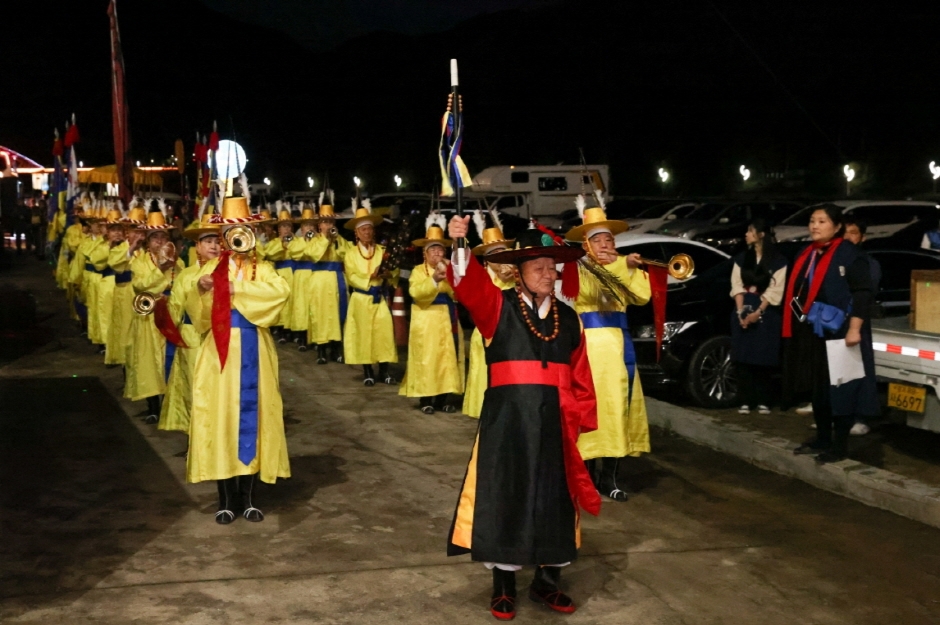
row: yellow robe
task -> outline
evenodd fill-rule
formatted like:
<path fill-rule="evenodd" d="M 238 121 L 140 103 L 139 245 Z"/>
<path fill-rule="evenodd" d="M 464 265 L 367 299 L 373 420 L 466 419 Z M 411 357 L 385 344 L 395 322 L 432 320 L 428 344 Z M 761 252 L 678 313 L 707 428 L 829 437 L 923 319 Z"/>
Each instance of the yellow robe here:
<path fill-rule="evenodd" d="M 309 299 L 310 285 L 314 273 L 308 268 L 302 268 L 295 265 L 292 278 L 291 293 L 295 296 L 291 298 L 291 310 L 290 315 L 291 325 L 290 330 L 300 332 L 307 332 L 311 308 Z M 312 260 L 306 253 L 308 243 L 303 236 L 295 236 L 288 246 L 287 253 L 289 258 L 297 263 L 309 264 Z"/>
<path fill-rule="evenodd" d="M 339 305 L 339 284 L 335 270 L 315 269 L 310 280 L 308 297 L 310 302 L 310 314 L 308 322 L 308 343 L 319 344 L 342 340 L 342 328 Z M 304 255 L 316 263 L 342 263 L 348 250 L 353 245 L 339 235 L 331 245 L 328 237 L 319 234 L 308 242 Z"/>
<path fill-rule="evenodd" d="M 101 309 L 98 295 L 99 287 L 103 278 L 100 272 L 106 267 L 108 250 L 107 244 L 102 237 L 87 237 L 80 247 L 78 255 L 81 263 L 82 271 L 81 286 L 82 300 L 87 308 L 87 332 L 89 340 L 94 344 L 100 345 L 104 343 L 100 315 Z M 94 271 L 88 268 L 94 266 Z"/>
<path fill-rule="evenodd" d="M 123 242 L 109 250 L 108 265 L 109 269 L 115 273 L 115 284 L 112 298 L 111 317 L 106 343 L 105 364 L 125 364 L 127 348 L 130 338 L 132 318 L 136 315 L 133 311 L 132 304 L 135 295 L 130 281 L 125 281 L 125 274 L 130 271 L 130 266 L 133 256 L 128 256 L 129 246 L 127 242 Z M 141 251 L 137 250 L 134 255 L 139 255 Z"/>
<path fill-rule="evenodd" d="M 165 360 L 166 356 L 166 340 L 156 327 L 153 314 L 141 315 L 135 313 L 131 322 L 131 329 L 126 358 L 126 376 L 124 396 L 133 401 L 164 394 L 166 386 Z M 175 278 L 183 268 L 183 262 L 177 258 L 176 265 L 164 272 L 155 264 L 150 253 L 143 252 L 130 263 L 133 274 L 132 287 L 135 295 L 146 291 L 158 297 L 170 289 Z"/>
<path fill-rule="evenodd" d="M 76 252 L 83 238 L 82 226 L 77 223 L 68 227 L 65 232 L 60 247 L 59 255 L 56 270 L 56 281 L 59 287 L 63 289 L 67 289 L 69 284 L 69 269 L 70 261 Z"/>
<path fill-rule="evenodd" d="M 110 328 L 112 319 L 113 299 L 116 284 L 114 273 L 109 270 L 110 242 L 105 241 L 103 245 L 96 247 L 90 260 L 97 270 L 102 272 L 97 289 L 96 305 L 98 312 L 99 333 L 101 344 L 105 346 L 105 356 L 107 352 L 107 342 L 110 335 Z"/>
<path fill-rule="evenodd" d="M 382 287 L 382 280 L 369 278 L 381 262 L 384 254 L 384 246 L 375 245 L 375 251 L 372 257 L 368 259 L 363 256 L 359 245 L 353 245 L 344 258 L 344 269 L 347 283 L 354 290 L 350 296 L 346 323 L 344 329 L 344 360 L 346 364 L 359 365 L 398 361 L 397 349 L 394 340 L 394 333 L 391 312 L 384 297 L 380 295 L 376 304 L 373 296 L 360 292 Z M 392 281 L 397 284 L 397 271 Z"/>
<path fill-rule="evenodd" d="M 185 303 L 190 292 L 198 287 L 196 283 L 201 273 L 202 267 L 197 263 L 182 270 L 174 281 L 168 301 L 168 308 L 172 319 L 179 329 L 186 347 L 177 346 L 167 383 L 166 391 L 157 428 L 164 430 L 189 431 L 193 392 L 193 377 L 195 366 L 196 355 L 204 337 L 202 333 L 198 332 L 185 311 Z"/>
<path fill-rule="evenodd" d="M 488 386 L 488 375 L 483 338 L 478 329 L 474 328 L 470 340 L 469 369 L 464 396 L 462 411 L 465 415 L 475 418 L 480 417 L 485 392 Z M 493 283 L 502 290 L 513 287 L 515 282 L 505 282 L 499 278 L 495 271 L 487 267 L 487 271 Z"/>
<path fill-rule="evenodd" d="M 628 373 L 624 361 L 624 338 L 621 328 L 585 328 L 586 346 L 597 398 L 598 427 L 596 431 L 581 434 L 578 440 L 578 447 L 585 460 L 602 457 L 614 457 L 637 456 L 650 451 L 647 413 L 638 370 L 634 376 L 631 399 L 628 403 Z M 652 296 L 648 275 L 642 270 L 628 268 L 625 256 L 604 267 L 622 282 L 629 291 L 628 305 L 645 305 Z M 580 314 L 588 312 L 607 311 L 625 312 L 626 307 L 607 300 L 595 280 L 582 271 L 580 277 L 580 291 L 574 308 Z"/>
<path fill-rule="evenodd" d="M 247 466 L 238 457 L 241 379 L 242 330 L 236 327 L 231 328 L 229 349 L 225 368 L 221 369 L 218 352 L 211 328 L 212 290 L 200 295 L 198 287 L 188 291 L 186 309 L 197 332 L 208 333 L 196 355 L 189 450 L 187 462 L 187 480 L 191 482 L 225 479 L 238 475 L 247 475 L 259 472 L 261 481 L 272 483 L 278 478 L 290 477 L 276 349 L 268 328 L 277 322 L 281 309 L 289 297 L 290 287 L 269 263 L 258 262 L 255 279 L 250 281 L 251 263 L 246 263 L 240 279 L 234 262 L 230 260 L 229 277 L 233 282 L 232 310 L 236 310 L 257 327 L 258 351 L 258 406 L 256 454 Z M 205 264 L 199 275 L 210 275 L 220 261 L 214 259 Z"/>
<path fill-rule="evenodd" d="M 274 264 L 277 273 L 292 287 L 293 283 L 293 266 L 285 266 L 277 267 L 277 263 L 290 260 L 287 251 L 279 237 L 268 242 L 264 248 L 264 258 Z M 293 287 L 291 293 L 282 309 L 277 322 L 275 325 L 282 327 L 288 330 L 292 330 L 292 311 Z"/>
<path fill-rule="evenodd" d="M 409 292 L 413 301 L 409 334 L 407 369 L 398 394 L 410 397 L 432 397 L 446 393 L 462 394 L 464 389 L 465 361 L 463 332 L 458 321 L 456 325 L 457 341 L 455 346 L 452 318 L 447 304 L 433 304 L 434 300 L 441 294 L 453 301 L 454 295 L 453 290 L 446 280 L 435 283 L 432 270 L 425 263 L 412 269 L 409 281 Z"/>

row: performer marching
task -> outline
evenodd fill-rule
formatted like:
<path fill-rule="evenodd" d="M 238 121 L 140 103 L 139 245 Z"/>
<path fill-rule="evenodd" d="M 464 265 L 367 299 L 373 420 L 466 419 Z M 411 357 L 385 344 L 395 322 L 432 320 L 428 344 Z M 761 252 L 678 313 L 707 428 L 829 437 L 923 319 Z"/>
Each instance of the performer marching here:
<path fill-rule="evenodd" d="M 347 221 L 345 227 L 355 232 L 356 244 L 344 257 L 345 276 L 353 292 L 350 297 L 348 314 L 344 332 L 344 359 L 347 365 L 363 365 L 363 381 L 366 386 L 375 386 L 374 363 L 379 362 L 379 379 L 389 386 L 397 381 L 389 374 L 388 364 L 398 362 L 391 312 L 382 292 L 382 285 L 386 279 L 397 283 L 397 271 L 390 273 L 381 266 L 386 251 L 384 247 L 375 243 L 375 226 L 383 220 L 381 216 L 373 214 L 368 200 L 363 200 L 363 208 L 357 208 L 355 199 L 353 205 L 355 217 Z"/>
<path fill-rule="evenodd" d="M 209 261 L 201 268 L 196 287 L 188 292 L 185 308 L 197 333 L 211 332 L 197 353 L 193 381 L 194 389 L 186 479 L 191 482 L 215 480 L 218 486 L 219 506 L 215 519 L 218 524 L 230 524 L 240 513 L 247 521 L 258 522 L 265 518 L 252 499 L 257 475 L 265 484 L 290 476 L 276 349 L 268 328 L 276 323 L 290 293 L 290 287 L 270 263 L 259 262 L 253 251 L 233 251 L 233 241 L 240 237 L 243 244 L 248 238 L 245 232 L 252 220 L 245 197 L 226 197 L 220 214 L 215 220 L 220 226 L 225 247 L 218 258 Z"/>
<path fill-rule="evenodd" d="M 308 242 L 305 256 L 313 261 L 313 272 L 310 284 L 310 314 L 308 322 L 308 343 L 315 344 L 317 351 L 317 364 L 327 364 L 328 358 L 340 363 L 344 361 L 342 349 L 342 329 L 347 317 L 349 295 L 344 273 L 343 259 L 352 245 L 338 233 L 335 226 L 334 195 L 332 190 L 321 192 L 316 235 Z"/>
<path fill-rule="evenodd" d="M 490 255 L 492 262 L 516 264 L 516 289 L 499 290 L 474 256 L 469 261 L 465 276 L 457 278 L 452 264 L 446 276 L 483 336 L 490 383 L 484 398 L 479 429 L 456 509 L 448 543 L 448 555 L 467 553 L 493 570 L 492 614 L 503 621 L 515 617 L 515 572 L 525 565 L 537 566 L 528 597 L 561 613 L 575 612 L 575 603 L 559 589 L 560 568 L 576 559 L 579 542 L 579 507 L 597 515 L 601 504 L 577 448 L 578 434 L 596 429 L 596 400 L 580 323 L 575 311 L 554 299 L 555 264 L 575 261 L 585 253 L 581 249 L 554 245 L 552 238 L 537 230 L 528 230 L 518 239 L 514 249 Z M 451 239 L 465 238 L 470 217 L 453 217 L 448 229 Z"/>
<path fill-rule="evenodd" d="M 97 301 L 100 333 L 104 347 L 104 360 L 106 365 L 119 363 L 114 362 L 114 349 L 108 346 L 109 340 L 112 336 L 111 327 L 113 320 L 113 303 L 116 286 L 117 275 L 109 266 L 111 250 L 125 242 L 125 229 L 124 216 L 119 199 L 116 204 L 108 210 L 102 225 L 105 229 L 105 238 L 107 250 L 100 265 L 101 280 L 99 280 Z M 112 355 L 109 359 L 109 349 Z"/>
<path fill-rule="evenodd" d="M 214 216 L 206 211 L 195 225 L 186 229 L 183 234 L 194 242 L 198 261 L 182 270 L 174 282 L 167 303 L 170 321 L 179 334 L 182 344 L 177 346 L 167 383 L 167 387 L 157 429 L 189 432 L 193 395 L 193 376 L 197 351 L 203 341 L 203 334 L 197 331 L 190 317 L 185 313 L 185 303 L 190 292 L 197 288 L 196 284 L 205 263 L 218 257 L 220 252 L 219 239 L 220 226 L 212 221 Z"/>
<path fill-rule="evenodd" d="M 474 328 L 470 340 L 469 369 L 464 396 L 462 411 L 465 415 L 479 419 L 483 403 L 484 393 L 488 385 L 488 376 L 483 339 L 478 328 Z M 486 257 L 491 254 L 505 250 L 516 242 L 512 239 L 506 239 L 496 209 L 490 211 L 494 226 L 490 228 L 485 228 L 485 217 L 482 211 L 474 211 L 473 220 L 482 243 L 471 250 L 475 256 Z M 501 290 L 514 287 L 513 265 L 495 263 L 484 260 L 484 264 L 493 283 Z"/>
<path fill-rule="evenodd" d="M 289 285 L 293 285 L 294 261 L 288 256 L 288 247 L 293 240 L 294 222 L 290 214 L 289 205 L 285 205 L 281 200 L 277 200 L 275 204 L 278 215 L 276 220 L 277 236 L 267 243 L 264 250 L 264 257 L 273 263 L 276 271 Z M 286 344 L 292 329 L 291 317 L 293 293 L 282 308 L 276 324 L 270 331 L 277 336 L 278 344 Z"/>
<path fill-rule="evenodd" d="M 126 365 L 127 351 L 131 335 L 132 322 L 135 315 L 132 304 L 135 296 L 131 283 L 133 276 L 130 266 L 132 261 L 141 253 L 141 247 L 146 235 L 137 227 L 146 224 L 146 214 L 143 208 L 138 206 L 130 210 L 122 220 L 126 231 L 125 240 L 110 248 L 108 259 L 108 271 L 113 273 L 115 284 L 112 298 L 111 319 L 106 347 L 105 365 Z"/>
<path fill-rule="evenodd" d="M 426 414 L 432 414 L 437 410 L 447 413 L 455 412 L 456 408 L 448 401 L 448 396 L 463 394 L 465 358 L 463 332 L 458 319 L 453 290 L 446 281 L 445 246 L 450 247 L 453 242 L 444 236 L 445 219 L 441 214 L 432 212 L 426 222 L 426 237 L 412 242 L 415 247 L 423 247 L 424 263 L 412 270 L 409 282 L 409 292 L 413 301 L 409 336 L 407 370 L 402 382 L 399 394 L 409 397 L 419 397 L 419 409 Z"/>
<path fill-rule="evenodd" d="M 165 393 L 167 379 L 175 352 L 175 345 L 168 343 L 156 326 L 153 314 L 135 314 L 132 322 L 126 360 L 126 379 L 124 396 L 132 401 L 147 400 L 147 409 L 144 419 L 147 424 L 157 424 L 160 412 L 160 396 Z M 183 268 L 183 263 L 177 256 L 176 249 L 168 233 L 174 227 L 168 222 L 163 212 L 159 210 L 148 213 L 147 224 L 140 227 L 146 234 L 147 253 L 141 254 L 131 262 L 132 284 L 135 294 L 148 293 L 156 297 L 168 297 L 175 278 Z"/>
<path fill-rule="evenodd" d="M 616 250 L 613 236 L 628 229 L 626 222 L 607 219 L 602 193 L 587 196 L 595 201 L 592 207 L 586 208 L 588 199 L 580 194 L 575 202 L 583 223 L 566 233 L 567 240 L 581 243 L 585 251 L 615 279 L 623 285 L 624 304 L 609 296 L 590 273 L 582 269 L 580 273 L 580 289 L 574 306 L 583 323 L 588 358 L 597 395 L 598 430 L 582 436 L 577 444 L 585 461 L 600 459 L 600 470 L 588 463 L 598 491 L 615 501 L 627 501 L 628 495 L 617 486 L 616 477 L 619 459 L 628 456 L 637 456 L 650 451 L 648 421 L 640 379 L 636 372 L 635 352 L 627 326 L 626 305 L 645 305 L 651 298 L 651 288 L 648 274 L 638 268 L 641 263 L 638 253 L 620 257 Z"/>
<path fill-rule="evenodd" d="M 301 202 L 302 210 L 298 221 L 300 225 L 299 236 L 295 237 L 288 245 L 288 256 L 293 262 L 293 281 L 291 287 L 292 294 L 291 303 L 292 309 L 290 313 L 293 333 L 293 339 L 298 345 L 298 350 L 305 353 L 308 348 L 308 328 L 311 309 L 311 283 L 313 279 L 313 264 L 308 254 L 307 245 L 316 233 L 316 215 L 313 204 L 305 208 Z"/>

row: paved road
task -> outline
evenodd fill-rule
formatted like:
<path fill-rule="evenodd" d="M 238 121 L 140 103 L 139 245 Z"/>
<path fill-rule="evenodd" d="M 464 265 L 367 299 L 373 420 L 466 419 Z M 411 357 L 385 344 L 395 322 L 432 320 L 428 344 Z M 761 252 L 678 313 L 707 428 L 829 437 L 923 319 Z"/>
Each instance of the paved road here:
<path fill-rule="evenodd" d="M 214 484 L 185 484 L 182 434 L 160 432 L 131 416 L 143 407 L 118 400 L 121 370 L 104 368 L 85 343 L 63 324 L 64 310 L 49 280 L 31 266 L 0 275 L 0 286 L 29 288 L 54 335 L 39 349 L 0 368 L 0 622 L 67 623 L 473 623 L 488 622 L 489 573 L 466 558 L 445 558 L 445 537 L 474 434 L 475 422 L 460 415 L 423 415 L 393 387 L 362 388 L 356 370 L 342 365 L 315 366 L 311 354 L 281 350 L 281 373 L 294 478 L 261 489 L 259 501 L 267 516 L 265 523 L 218 526 L 212 521 L 216 498 Z M 712 623 L 928 624 L 940 622 L 940 531 L 809 487 L 663 433 L 653 432 L 654 455 L 625 463 L 623 475 L 633 493 L 627 504 L 605 503 L 600 517 L 584 519 L 582 556 L 565 573 L 569 591 L 582 607 L 571 617 L 555 616 L 524 600 L 517 622 L 685 624 Z"/>

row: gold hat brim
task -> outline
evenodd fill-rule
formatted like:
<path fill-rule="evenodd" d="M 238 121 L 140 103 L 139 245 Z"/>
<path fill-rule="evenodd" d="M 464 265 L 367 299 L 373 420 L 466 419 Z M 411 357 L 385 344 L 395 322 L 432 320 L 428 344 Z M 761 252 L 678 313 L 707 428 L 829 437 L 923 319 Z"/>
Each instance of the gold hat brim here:
<path fill-rule="evenodd" d="M 203 235 L 211 234 L 220 235 L 221 231 L 221 225 L 211 225 L 209 226 L 203 226 L 195 228 L 189 228 L 184 230 L 182 234 L 185 237 L 197 242 Z"/>
<path fill-rule="evenodd" d="M 472 248 L 471 253 L 476 256 L 486 255 L 487 254 L 496 248 L 501 247 L 508 249 L 515 243 L 515 239 L 507 239 L 505 240 L 500 240 L 492 241 L 489 243 L 479 245 Z"/>
<path fill-rule="evenodd" d="M 596 228 L 605 228 L 609 230 L 613 236 L 629 230 L 629 226 L 626 222 L 617 220 L 604 220 L 581 225 L 573 228 L 566 233 L 565 239 L 572 242 L 582 242 L 587 232 Z"/>
<path fill-rule="evenodd" d="M 445 247 L 450 246 L 454 243 L 451 239 L 442 239 L 420 238 L 412 241 L 412 245 L 423 248 L 430 244 L 435 244 L 440 245 Z"/>

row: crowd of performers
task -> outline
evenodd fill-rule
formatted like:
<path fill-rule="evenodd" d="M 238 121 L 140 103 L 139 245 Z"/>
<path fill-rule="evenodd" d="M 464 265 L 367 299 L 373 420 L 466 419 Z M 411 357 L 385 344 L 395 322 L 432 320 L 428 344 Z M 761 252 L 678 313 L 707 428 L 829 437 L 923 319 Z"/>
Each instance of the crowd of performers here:
<path fill-rule="evenodd" d="M 537 567 L 528 596 L 558 612 L 573 613 L 576 605 L 559 587 L 561 568 L 576 559 L 580 540 L 580 510 L 598 514 L 602 496 L 624 502 L 628 495 L 617 486 L 617 461 L 650 451 L 645 405 L 626 319 L 626 306 L 647 304 L 652 292 L 637 255 L 618 256 L 613 239 L 627 224 L 607 219 L 600 195 L 578 197 L 583 223 L 565 234 L 569 244 L 538 226 L 511 240 L 505 237 L 496 214 L 477 213 L 473 219 L 482 243 L 474 248 L 462 271 L 455 271 L 451 246 L 468 233 L 470 218 L 429 216 L 425 236 L 411 243 L 423 250 L 424 262 L 411 270 L 407 288 L 412 302 L 406 371 L 399 390 L 425 414 L 461 412 L 480 421 L 447 541 L 449 555 L 468 553 L 493 571 L 492 615 L 503 620 L 515 617 L 515 573 L 527 564 Z M 225 197 L 217 214 L 206 212 L 179 233 L 162 202 L 135 200 L 125 212 L 116 200 L 97 201 L 87 194 L 76 207 L 76 221 L 63 233 L 55 276 L 59 286 L 66 291 L 72 314 L 103 355 L 105 364 L 125 368 L 124 398 L 145 402 L 144 422 L 188 434 L 187 481 L 217 481 L 219 501 L 216 523 L 264 520 L 252 494 L 257 480 L 269 483 L 291 476 L 278 375 L 277 344 L 315 350 L 316 364 L 340 363 L 361 368 L 363 385 L 398 384 L 388 365 L 399 360 L 386 286 L 397 284 L 399 272 L 375 237 L 381 219 L 364 200 L 344 226 L 353 235 L 348 239 L 338 233 L 332 192 L 325 192 L 317 206 L 301 207 L 298 218 L 287 204 L 253 213 L 244 197 Z M 455 304 L 464 305 L 475 325 L 467 351 Z M 571 306 L 556 298 L 557 267 L 563 263 L 562 288 Z M 596 277 L 599 269 L 618 287 L 613 291 Z"/>

